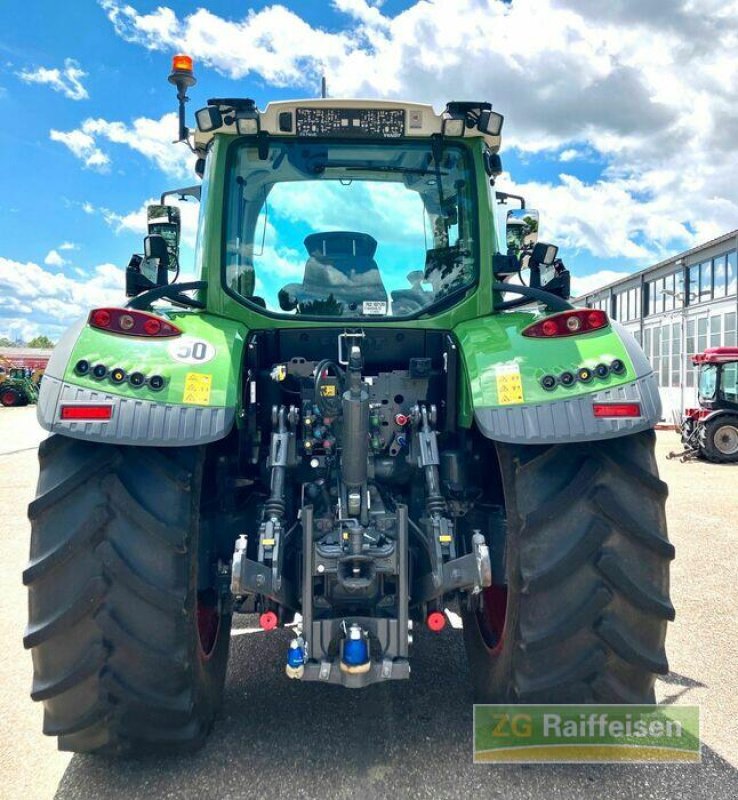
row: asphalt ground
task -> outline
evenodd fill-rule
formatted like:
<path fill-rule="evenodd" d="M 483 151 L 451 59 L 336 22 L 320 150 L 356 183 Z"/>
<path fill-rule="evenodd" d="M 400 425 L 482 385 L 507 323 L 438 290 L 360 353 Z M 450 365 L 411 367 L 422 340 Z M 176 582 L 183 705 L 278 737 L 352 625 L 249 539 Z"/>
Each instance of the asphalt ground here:
<path fill-rule="evenodd" d="M 674 432 L 658 433 L 659 466 L 672 491 L 667 505 L 670 535 L 678 550 L 672 573 L 672 598 L 678 612 L 666 643 L 672 672 L 657 684 L 660 701 L 702 705 L 703 757 L 700 765 L 473 765 L 471 752 L 472 708 L 460 631 L 448 628 L 439 636 L 416 631 L 411 681 L 379 685 L 357 692 L 287 680 L 282 671 L 289 634 L 256 632 L 254 617 L 236 617 L 223 711 L 205 748 L 190 757 L 120 761 L 57 752 L 54 739 L 41 735 L 42 709 L 30 701 L 31 661 L 21 642 L 26 619 L 26 598 L 20 575 L 27 558 L 29 530 L 25 509 L 33 494 L 36 477 L 36 447 L 42 436 L 31 408 L 0 409 L 0 581 L 0 789 L 0 798 L 24 800 L 134 798 L 388 798 L 561 798 L 736 799 L 738 793 L 738 649 L 736 645 L 738 601 L 738 467 L 666 461 L 665 454 L 679 445 Z"/>

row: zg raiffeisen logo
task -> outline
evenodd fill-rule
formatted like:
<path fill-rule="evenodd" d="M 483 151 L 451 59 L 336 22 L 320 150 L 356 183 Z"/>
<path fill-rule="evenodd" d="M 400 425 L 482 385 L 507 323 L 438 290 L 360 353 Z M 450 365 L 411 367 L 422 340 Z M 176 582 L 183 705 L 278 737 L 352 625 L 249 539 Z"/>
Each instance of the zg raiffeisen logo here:
<path fill-rule="evenodd" d="M 506 763 L 655 762 L 699 762 L 701 758 L 699 731 L 699 706 L 622 705 L 474 705 L 474 761 Z"/>

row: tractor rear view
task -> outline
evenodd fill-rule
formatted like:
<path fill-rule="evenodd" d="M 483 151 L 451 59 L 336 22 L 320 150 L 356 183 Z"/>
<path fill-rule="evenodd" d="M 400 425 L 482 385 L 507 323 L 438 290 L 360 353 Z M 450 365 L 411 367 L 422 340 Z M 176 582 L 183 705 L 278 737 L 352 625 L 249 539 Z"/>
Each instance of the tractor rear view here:
<path fill-rule="evenodd" d="M 441 113 L 417 103 L 328 99 L 275 102 L 260 111 L 251 99 L 213 99 L 197 112 L 194 136 L 184 126 L 186 91 L 195 83 L 191 59 L 177 55 L 170 80 L 178 87 L 181 140 L 191 144 L 202 185 L 171 192 L 201 201 L 195 282 L 179 282 L 179 215 L 170 205 L 152 207 L 144 249 L 128 266 L 126 307 L 95 308 L 64 335 L 48 364 L 38 405 L 39 421 L 52 435 L 41 445 L 38 493 L 28 510 L 32 525 L 31 560 L 24 574 L 31 614 L 24 642 L 34 657 L 33 698 L 44 703 L 44 728 L 66 750 L 101 753 L 188 749 L 203 742 L 221 705 L 233 613 L 257 613 L 265 636 L 290 633 L 281 663 L 262 665 L 290 679 L 358 690 L 378 682 L 411 680 L 414 625 L 438 634 L 446 625 L 446 608 L 461 612 L 471 683 L 478 701 L 651 703 L 656 675 L 666 673 L 665 631 L 675 612 L 669 599 L 669 564 L 675 553 L 666 533 L 666 485 L 657 477 L 653 427 L 661 413 L 654 371 L 633 338 L 602 311 L 569 304 L 569 275 L 554 246 L 538 241 L 538 215 L 518 197 L 496 190 L 503 119 L 486 101 L 449 102 Z M 498 233 L 497 206 L 514 201 L 505 234 Z M 322 702 L 341 702 L 336 694 L 319 693 Z"/>
<path fill-rule="evenodd" d="M 685 411 L 681 426 L 682 442 L 686 449 L 686 455 L 698 455 L 716 463 L 738 463 L 738 347 L 715 347 L 695 355 L 692 360 L 698 368 L 698 408 L 690 408 Z"/>

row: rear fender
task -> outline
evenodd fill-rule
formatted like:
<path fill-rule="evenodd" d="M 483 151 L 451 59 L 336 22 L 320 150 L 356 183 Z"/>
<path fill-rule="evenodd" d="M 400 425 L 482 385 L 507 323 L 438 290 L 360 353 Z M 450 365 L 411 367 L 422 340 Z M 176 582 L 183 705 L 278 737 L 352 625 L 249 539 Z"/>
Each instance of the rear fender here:
<path fill-rule="evenodd" d="M 661 418 L 661 405 L 656 378 L 648 361 L 632 335 L 616 322 L 601 330 L 567 337 L 547 339 L 524 337 L 521 331 L 542 316 L 532 312 L 513 312 L 481 318 L 460 324 L 455 330 L 460 346 L 467 384 L 464 389 L 469 398 L 470 417 L 459 422 L 470 426 L 472 419 L 484 436 L 497 441 L 524 444 L 542 444 L 595 440 L 621 436 L 652 428 Z M 599 364 L 610 365 L 617 361 L 623 362 L 624 372 L 586 381 L 576 380 L 570 387 L 558 383 L 551 391 L 543 388 L 542 379 L 549 374 L 557 378 L 568 371 L 576 376 L 581 367 L 593 370 Z M 603 403 L 639 403 L 641 416 L 629 418 L 595 418 L 593 405 Z"/>
<path fill-rule="evenodd" d="M 185 311 L 157 312 L 182 330 L 182 335 L 169 338 L 127 336 L 98 330 L 88 326 L 86 317 L 74 324 L 60 340 L 52 355 L 42 382 L 37 411 L 39 423 L 46 430 L 75 438 L 130 445 L 175 446 L 202 444 L 224 438 L 233 427 L 239 402 L 246 329 L 244 325 L 208 314 Z M 96 405 L 111 405 L 113 414 L 108 421 L 71 421 L 62 419 L 61 408 L 66 405 Z M 121 369 L 127 377 L 120 383 L 115 383 L 110 376 L 114 369 Z M 143 386 L 134 386 L 129 379 L 136 372 L 147 378 Z M 92 370 L 97 364 L 106 367 L 106 376 L 96 379 Z M 148 383 L 153 376 L 163 377 L 163 386 L 157 390 Z M 91 366 L 87 374 L 81 374 L 77 366 L 82 360 Z"/>

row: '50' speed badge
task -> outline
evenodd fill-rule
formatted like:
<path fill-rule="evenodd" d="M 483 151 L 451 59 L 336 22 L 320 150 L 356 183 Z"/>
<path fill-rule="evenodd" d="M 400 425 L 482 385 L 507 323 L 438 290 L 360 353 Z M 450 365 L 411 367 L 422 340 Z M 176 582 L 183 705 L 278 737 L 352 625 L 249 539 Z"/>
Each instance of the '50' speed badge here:
<path fill-rule="evenodd" d="M 169 355 L 174 361 L 185 364 L 203 364 L 212 360 L 215 356 L 217 352 L 215 347 L 209 342 L 191 337 L 184 337 L 171 343 L 168 348 Z"/>

